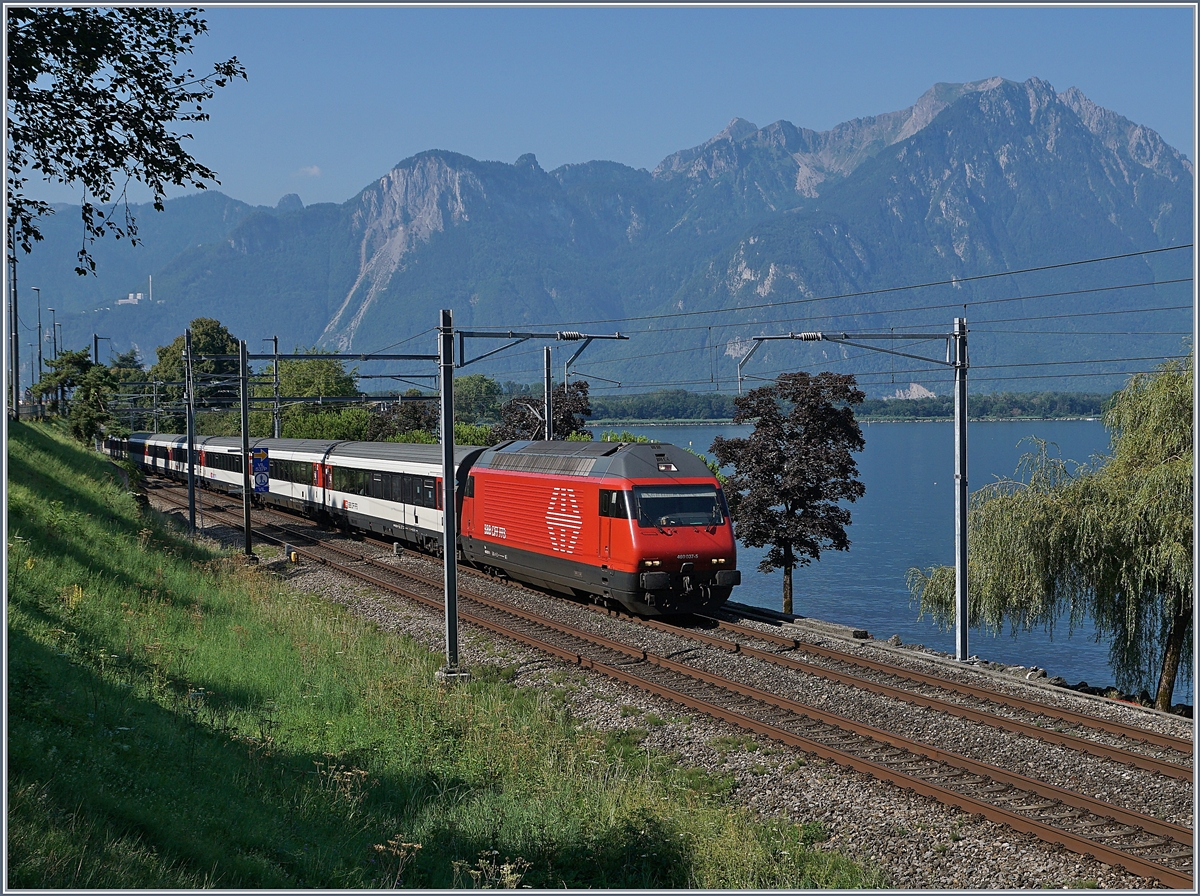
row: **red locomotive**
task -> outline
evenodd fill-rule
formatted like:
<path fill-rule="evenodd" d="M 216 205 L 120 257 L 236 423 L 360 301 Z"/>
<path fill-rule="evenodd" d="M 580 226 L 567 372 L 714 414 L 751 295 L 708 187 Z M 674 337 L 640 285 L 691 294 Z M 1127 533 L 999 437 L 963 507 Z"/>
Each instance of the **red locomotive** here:
<path fill-rule="evenodd" d="M 724 602 L 741 579 L 736 566 L 736 544 L 723 491 L 707 466 L 691 452 L 663 443 L 552 442 L 509 442 L 483 452 L 469 470 L 461 507 L 460 541 L 463 554 L 478 567 L 501 570 L 512 578 L 560 591 L 618 603 L 635 612 L 652 615 L 711 610 Z"/>

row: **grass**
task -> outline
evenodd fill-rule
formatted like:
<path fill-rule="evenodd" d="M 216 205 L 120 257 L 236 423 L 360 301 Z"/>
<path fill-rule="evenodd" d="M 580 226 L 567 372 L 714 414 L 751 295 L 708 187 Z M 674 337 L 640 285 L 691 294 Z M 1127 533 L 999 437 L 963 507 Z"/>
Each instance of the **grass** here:
<path fill-rule="evenodd" d="M 8 653 L 8 881 L 9 888 L 393 887 L 846 888 L 882 885 L 884 879 L 835 853 L 815 849 L 811 826 L 758 821 L 728 801 L 732 780 L 691 768 L 643 747 L 644 728 L 607 737 L 579 729 L 553 696 L 514 688 L 503 665 L 479 667 L 468 685 L 442 689 L 433 678 L 442 658 L 311 596 L 290 591 L 267 569 L 249 567 L 185 538 L 168 519 L 139 505 L 108 462 L 44 425 L 15 424 L 9 430 Z"/>

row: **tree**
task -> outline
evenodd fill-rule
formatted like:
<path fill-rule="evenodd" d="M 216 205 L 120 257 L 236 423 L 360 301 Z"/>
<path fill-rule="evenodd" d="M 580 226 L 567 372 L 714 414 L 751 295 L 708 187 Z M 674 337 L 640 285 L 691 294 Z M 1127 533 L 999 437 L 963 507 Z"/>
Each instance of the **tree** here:
<path fill-rule="evenodd" d="M 545 421 L 544 399 L 531 397 L 516 397 L 502 407 L 500 422 L 493 428 L 491 437 L 494 443 L 511 439 L 540 440 L 545 438 Z M 575 434 L 586 433 L 584 418 L 592 414 L 588 396 L 590 385 L 586 380 L 578 380 L 565 387 L 561 384 L 555 386 L 552 394 L 553 432 L 555 439 L 564 440 Z"/>
<path fill-rule="evenodd" d="M 237 401 L 239 396 L 239 362 L 231 357 L 226 359 L 196 360 L 193 365 L 196 407 L 200 408 Z M 149 379 L 167 384 L 158 390 L 160 405 L 180 407 L 184 396 L 185 365 L 184 360 L 185 336 L 182 334 L 170 343 L 157 349 L 157 361 L 149 370 Z M 191 321 L 193 356 L 238 355 L 240 342 L 216 319 L 198 318 Z M 177 409 L 174 415 L 166 417 L 162 425 L 167 430 L 181 431 L 185 424 Z"/>
<path fill-rule="evenodd" d="M 347 371 L 340 359 L 321 357 L 325 353 L 313 348 L 304 351 L 313 358 L 281 361 L 279 373 L 281 395 L 289 397 L 350 397 L 359 395 L 357 367 Z"/>
<path fill-rule="evenodd" d="M 503 393 L 502 388 L 494 379 L 480 374 L 473 374 L 456 379 L 454 385 L 454 408 L 456 422 L 475 424 L 485 420 L 497 420 L 500 414 L 500 397 Z"/>
<path fill-rule="evenodd" d="M 76 439 L 89 445 L 103 432 L 113 426 L 115 419 L 108 406 L 115 386 L 110 370 L 103 365 L 92 364 L 76 387 L 69 414 L 69 428 Z"/>
<path fill-rule="evenodd" d="M 312 358 L 286 360 L 279 362 L 280 396 L 291 398 L 342 398 L 359 396 L 357 367 L 347 371 L 341 359 L 323 357 L 325 353 L 313 347 L 304 351 Z M 364 438 L 369 413 L 363 408 L 349 408 L 343 403 L 322 404 L 318 402 L 309 404 L 293 404 L 282 411 L 281 434 L 286 438 Z M 273 395 L 273 385 L 260 384 L 256 392 L 261 398 Z M 255 415 L 267 430 L 271 429 L 266 411 Z"/>
<path fill-rule="evenodd" d="M 44 376 L 39 384 L 32 391 L 39 396 L 51 395 L 65 398 L 67 393 L 79 385 L 93 365 L 88 347 L 77 351 L 66 350 L 59 353 L 58 357 L 45 362 L 52 372 Z"/>
<path fill-rule="evenodd" d="M 435 400 L 430 400 L 415 388 L 408 390 L 399 402 L 395 403 L 385 412 L 372 415 L 368 423 L 365 439 L 369 441 L 393 441 L 414 433 L 426 433 L 433 443 L 437 441 L 436 435 L 440 422 L 439 403 Z"/>
<path fill-rule="evenodd" d="M 754 431 L 746 438 L 717 437 L 710 448 L 720 464 L 735 467 L 726 485 L 738 539 L 751 546 L 771 545 L 758 567 L 762 572 L 783 568 L 783 611 L 791 614 L 793 603 L 792 568 L 807 565 L 825 549 L 848 550 L 850 543 L 845 531 L 852 515 L 839 501 L 855 501 L 865 493 L 852 452 L 862 451 L 865 443 L 852 407 L 865 399 L 852 376 L 825 372 L 813 377 L 806 373 L 782 374 L 775 385 L 758 388 L 735 400 L 734 424 L 755 422 Z"/>
<path fill-rule="evenodd" d="M 1190 668 L 1193 604 L 1192 363 L 1175 361 L 1162 365 L 1154 375 L 1136 375 L 1114 398 L 1103 419 L 1112 436 L 1111 454 L 1093 466 L 1074 468 L 1048 453 L 1044 442 L 1024 458 L 1016 476 L 986 486 L 972 495 L 968 517 L 969 623 L 999 631 L 1007 624 L 1014 632 L 1043 625 L 1052 635 L 1055 623 L 1066 616 L 1071 627 L 1091 617 L 1099 638 L 1109 638 L 1111 664 L 1119 686 L 1128 690 L 1155 686 L 1155 708 L 1169 710 L 1178 669 Z M 941 567 L 927 571 L 909 570 L 909 585 L 921 608 L 947 627 L 955 621 L 953 568 Z"/>
<path fill-rule="evenodd" d="M 115 397 L 121 406 L 139 409 L 139 415 L 144 421 L 144 411 L 152 406 L 153 387 L 132 384 L 145 382 L 148 375 L 142 364 L 138 348 L 134 347 L 123 353 L 118 354 L 108 369 L 111 386 L 110 394 L 106 400 L 111 402 Z M 136 425 L 131 411 L 130 426 Z M 117 413 L 117 408 L 109 406 L 113 413 Z"/>
<path fill-rule="evenodd" d="M 80 186 L 84 192 L 80 211 L 85 233 L 76 268 L 80 275 L 95 271 L 90 244 L 108 232 L 137 244 L 137 227 L 128 207 L 128 184 L 140 181 L 152 190 L 154 207 L 161 212 L 167 185 L 206 188 L 206 181 L 218 183 L 215 172 L 193 159 L 181 146 L 192 135 L 174 131 L 172 124 L 208 120 L 203 104 L 221 87 L 246 73 L 236 57 L 215 64 L 211 73 L 198 78 L 191 69 L 179 69 L 179 58 L 191 53 L 194 39 L 208 30 L 199 10 L 133 5 L 129 7 L 7 7 L 7 172 L 9 228 L 27 254 L 41 237 L 36 219 L 53 211 L 49 204 L 26 195 L 26 185 L 33 172 L 46 181 Z M 123 219 L 115 220 L 117 203 L 124 205 Z"/>

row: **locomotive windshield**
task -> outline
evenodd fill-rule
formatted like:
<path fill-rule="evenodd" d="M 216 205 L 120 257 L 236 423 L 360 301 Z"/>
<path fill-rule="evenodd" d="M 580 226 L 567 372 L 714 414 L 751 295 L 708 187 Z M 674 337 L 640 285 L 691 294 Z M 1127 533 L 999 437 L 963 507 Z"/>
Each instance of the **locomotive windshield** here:
<path fill-rule="evenodd" d="M 695 525 L 705 526 L 720 525 L 724 523 L 725 513 L 723 497 L 716 488 L 704 486 L 648 486 L 633 488 L 635 514 L 639 526 L 644 528 L 670 526 Z"/>

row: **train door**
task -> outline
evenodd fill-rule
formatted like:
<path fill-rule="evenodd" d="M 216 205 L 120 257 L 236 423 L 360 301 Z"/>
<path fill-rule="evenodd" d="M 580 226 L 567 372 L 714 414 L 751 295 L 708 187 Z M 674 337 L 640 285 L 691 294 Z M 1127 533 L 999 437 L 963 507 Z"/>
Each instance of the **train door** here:
<path fill-rule="evenodd" d="M 610 490 L 601 489 L 599 493 L 599 523 L 598 528 L 599 534 L 598 555 L 602 561 L 606 562 L 610 559 L 611 551 L 612 506 L 615 493 Z"/>
<path fill-rule="evenodd" d="M 327 490 L 333 489 L 333 469 L 331 465 L 316 462 L 313 466 L 313 495 L 314 503 L 324 506 L 328 504 Z"/>
<path fill-rule="evenodd" d="M 469 475 L 466 480 L 461 505 L 462 511 L 460 523 L 460 531 L 464 537 L 473 537 L 473 515 L 475 491 L 475 481 L 474 476 Z"/>

